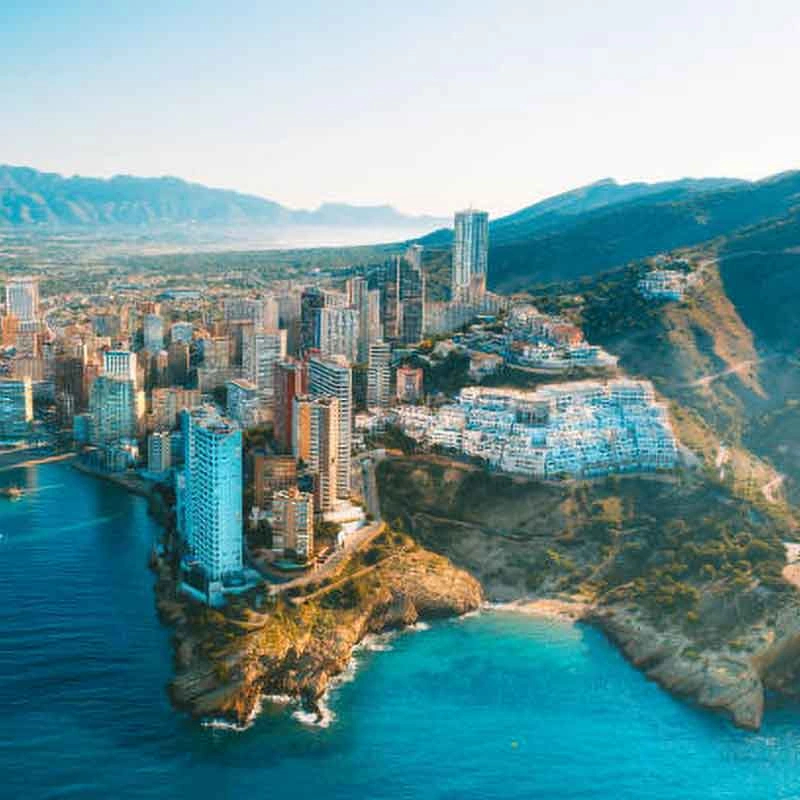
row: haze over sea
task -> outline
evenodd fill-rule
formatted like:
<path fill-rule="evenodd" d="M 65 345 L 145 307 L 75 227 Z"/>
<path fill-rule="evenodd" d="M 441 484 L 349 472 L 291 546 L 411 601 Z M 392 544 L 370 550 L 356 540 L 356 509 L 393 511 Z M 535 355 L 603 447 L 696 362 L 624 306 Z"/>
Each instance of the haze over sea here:
<path fill-rule="evenodd" d="M 0 743 L 0 798 L 383 798 L 540 798 L 800 798 L 800 709 L 772 709 L 760 734 L 740 732 L 719 718 L 676 701 L 641 676 L 595 630 L 500 613 L 484 614 L 392 638 L 387 651 L 360 651 L 355 680 L 340 685 L 329 700 L 336 719 L 327 729 L 303 727 L 283 708 L 266 708 L 253 726 L 241 733 L 204 727 L 171 709 L 164 688 L 171 675 L 170 632 L 156 619 L 147 555 L 157 529 L 142 500 L 57 463 L 0 473 L 0 485 L 17 483 L 28 488 L 23 500 L 0 504 L 0 707 L 4 713 Z"/>

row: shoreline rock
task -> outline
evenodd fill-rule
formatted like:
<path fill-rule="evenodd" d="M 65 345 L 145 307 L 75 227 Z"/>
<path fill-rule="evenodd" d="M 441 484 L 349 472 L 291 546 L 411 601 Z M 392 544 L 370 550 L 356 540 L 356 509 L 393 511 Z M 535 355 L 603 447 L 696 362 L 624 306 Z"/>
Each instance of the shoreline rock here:
<path fill-rule="evenodd" d="M 168 688 L 173 704 L 198 718 L 221 718 L 240 725 L 248 722 L 257 710 L 262 696 L 280 695 L 298 699 L 306 711 L 320 713 L 319 703 L 333 679 L 348 669 L 354 650 L 366 636 L 410 626 L 419 621 L 456 616 L 478 609 L 483 599 L 480 583 L 467 573 L 453 566 L 447 559 L 407 543 L 377 564 L 366 579 L 358 578 L 352 591 L 338 588 L 309 602 L 295 603 L 280 599 L 276 606 L 262 613 L 245 608 L 239 616 L 206 609 L 188 598 L 178 597 L 169 566 L 162 559 L 157 563 L 156 602 L 162 620 L 174 628 L 175 675 Z"/>

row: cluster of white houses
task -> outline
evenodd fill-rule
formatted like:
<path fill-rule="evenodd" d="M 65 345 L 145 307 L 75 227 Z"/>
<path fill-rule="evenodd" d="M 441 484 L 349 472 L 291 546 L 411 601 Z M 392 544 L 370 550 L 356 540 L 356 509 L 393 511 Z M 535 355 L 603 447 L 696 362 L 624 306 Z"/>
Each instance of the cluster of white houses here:
<path fill-rule="evenodd" d="M 605 382 L 585 381 L 547 385 L 532 392 L 474 387 L 463 388 L 457 401 L 434 410 L 417 406 L 402 406 L 396 409 L 396 422 L 406 434 L 426 446 L 437 446 L 484 459 L 491 466 L 502 471 L 543 478 L 594 476 L 620 472 L 674 468 L 678 459 L 678 446 L 664 405 L 656 401 L 652 385 L 646 381 L 617 379 Z"/>
<path fill-rule="evenodd" d="M 654 269 L 645 274 L 637 283 L 637 289 L 642 296 L 649 300 L 667 300 L 678 301 L 682 300 L 686 291 L 696 280 L 696 274 L 670 269 Z"/>

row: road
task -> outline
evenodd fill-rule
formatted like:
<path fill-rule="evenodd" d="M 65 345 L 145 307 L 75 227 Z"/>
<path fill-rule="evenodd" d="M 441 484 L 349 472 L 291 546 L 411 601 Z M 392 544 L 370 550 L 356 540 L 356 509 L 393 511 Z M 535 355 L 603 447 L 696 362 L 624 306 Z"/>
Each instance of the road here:
<path fill-rule="evenodd" d="M 311 583 L 315 583 L 336 574 L 341 565 L 356 551 L 367 546 L 370 542 L 384 531 L 385 525 L 381 520 L 365 526 L 348 537 L 343 547 L 336 550 L 329 560 L 319 568 L 285 583 L 271 585 L 269 591 L 271 595 L 277 595 L 290 589 L 303 587 Z"/>
<path fill-rule="evenodd" d="M 680 385 L 676 388 L 685 388 L 708 387 L 714 381 L 720 378 L 733 374 L 744 372 L 755 366 L 762 364 L 780 357 L 780 354 L 774 354 L 763 358 L 742 360 L 719 372 L 707 375 L 685 384 Z"/>

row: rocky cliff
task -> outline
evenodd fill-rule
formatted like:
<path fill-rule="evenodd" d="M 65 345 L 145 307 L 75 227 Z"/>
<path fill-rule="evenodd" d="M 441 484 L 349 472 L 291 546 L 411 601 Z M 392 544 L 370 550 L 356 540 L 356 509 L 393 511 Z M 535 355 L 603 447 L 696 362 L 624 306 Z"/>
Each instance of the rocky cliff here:
<path fill-rule="evenodd" d="M 249 597 L 230 603 L 224 612 L 208 609 L 176 596 L 173 575 L 165 562 L 158 565 L 157 602 L 162 617 L 175 626 L 176 674 L 169 691 L 175 703 L 197 717 L 223 717 L 240 723 L 250 718 L 263 695 L 287 695 L 301 700 L 307 710 L 315 710 L 331 679 L 346 669 L 354 647 L 368 634 L 406 626 L 421 620 L 463 614 L 478 607 L 482 599 L 480 584 L 443 557 L 423 550 L 404 536 L 387 532 L 364 553 L 356 555 L 343 578 L 313 586 L 293 597 Z"/>

